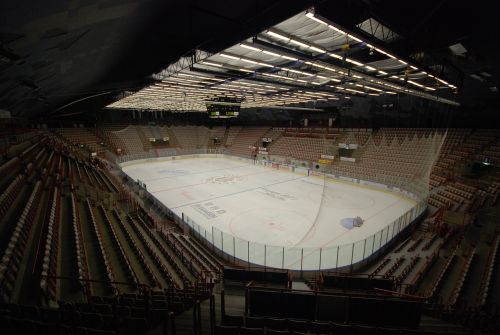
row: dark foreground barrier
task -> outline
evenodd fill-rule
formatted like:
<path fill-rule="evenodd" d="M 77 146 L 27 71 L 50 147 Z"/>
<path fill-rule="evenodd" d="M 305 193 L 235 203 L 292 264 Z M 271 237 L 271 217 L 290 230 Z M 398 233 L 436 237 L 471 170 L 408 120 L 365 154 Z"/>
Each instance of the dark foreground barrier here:
<path fill-rule="evenodd" d="M 358 296 L 338 294 L 331 294 L 316 292 L 294 291 L 260 288 L 249 288 L 247 292 L 247 305 L 248 315 L 281 318 L 289 318 L 319 321 L 327 321 L 383 327 L 410 328 L 415 329 L 419 326 L 422 309 L 422 302 L 394 297 L 372 296 L 362 295 Z"/>
<path fill-rule="evenodd" d="M 394 285 L 393 279 L 389 279 L 369 277 L 365 275 L 361 276 L 340 274 L 330 273 L 324 273 L 324 271 L 321 275 L 322 288 L 333 288 L 345 290 L 372 290 L 376 288 L 381 289 L 388 290 L 392 290 Z"/>
<path fill-rule="evenodd" d="M 254 282 L 266 283 L 270 284 L 281 285 L 285 287 L 289 287 L 288 286 L 290 279 L 288 270 L 273 270 L 258 268 L 255 269 L 239 268 L 224 267 L 223 273 L 223 277 L 224 283 L 231 282 L 246 284 L 253 281 Z"/>

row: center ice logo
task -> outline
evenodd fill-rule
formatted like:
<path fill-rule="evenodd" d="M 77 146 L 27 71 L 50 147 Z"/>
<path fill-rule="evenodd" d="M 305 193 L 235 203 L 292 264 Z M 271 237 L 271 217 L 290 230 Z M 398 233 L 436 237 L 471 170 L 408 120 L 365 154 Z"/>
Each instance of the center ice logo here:
<path fill-rule="evenodd" d="M 211 177 L 206 180 L 207 183 L 220 184 L 233 184 L 242 181 L 244 178 L 241 176 L 226 175 L 222 176 L 217 176 Z"/>

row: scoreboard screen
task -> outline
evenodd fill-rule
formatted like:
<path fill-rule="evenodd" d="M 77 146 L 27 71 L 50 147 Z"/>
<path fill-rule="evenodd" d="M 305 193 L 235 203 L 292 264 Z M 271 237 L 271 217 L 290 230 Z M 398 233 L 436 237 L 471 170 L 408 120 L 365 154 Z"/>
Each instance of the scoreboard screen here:
<path fill-rule="evenodd" d="M 231 118 L 238 117 L 240 111 L 241 101 L 232 98 L 220 97 L 213 101 L 207 102 L 206 103 L 207 112 L 210 118 Z"/>
<path fill-rule="evenodd" d="M 209 113 L 209 117 L 212 118 L 228 118 L 237 117 L 239 114 L 239 112 L 231 111 L 212 111 L 210 112 Z"/>

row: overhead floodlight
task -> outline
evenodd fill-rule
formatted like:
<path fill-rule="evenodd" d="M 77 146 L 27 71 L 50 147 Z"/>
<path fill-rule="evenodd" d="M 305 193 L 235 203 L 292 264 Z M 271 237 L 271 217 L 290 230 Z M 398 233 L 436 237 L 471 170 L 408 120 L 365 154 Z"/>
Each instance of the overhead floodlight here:
<path fill-rule="evenodd" d="M 294 39 L 289 39 L 289 42 L 305 48 L 309 48 L 309 45 L 306 44 L 301 42 Z"/>
<path fill-rule="evenodd" d="M 313 46 L 309 46 L 310 49 L 314 51 L 320 52 L 321 53 L 325 53 L 326 51 L 326 50 Z"/>
<path fill-rule="evenodd" d="M 309 12 L 305 15 L 309 18 L 323 25 L 329 26 L 327 25 L 329 24 L 324 21 L 315 17 L 313 13 Z"/>
<path fill-rule="evenodd" d="M 297 58 L 291 57 L 285 55 L 281 55 L 281 57 L 289 60 L 295 61 L 299 60 Z"/>
<path fill-rule="evenodd" d="M 424 88 L 424 85 L 423 85 L 411 80 L 407 80 L 407 82 L 414 85 L 419 87 Z"/>
<path fill-rule="evenodd" d="M 328 55 L 333 58 L 339 59 L 341 60 L 344 58 L 341 56 L 333 53 L 329 53 Z"/>
<path fill-rule="evenodd" d="M 410 66 L 413 70 L 418 70 L 418 67 L 413 65 L 409 65 L 408 62 L 398 58 L 390 53 L 380 48 L 374 46 L 351 34 L 349 34 L 340 28 L 332 24 L 327 24 L 327 22 L 323 20 L 318 17 L 312 12 L 307 12 L 305 16 L 323 25 L 327 25 L 327 27 L 339 33 L 346 35 L 346 37 L 354 40 L 361 43 L 366 43 L 366 46 L 370 48 L 370 54 L 374 50 L 392 59 L 396 60 L 402 64 Z M 450 46 L 450 49 L 460 50 L 462 52 L 466 51 L 461 44 L 456 44 L 458 45 Z M 457 88 L 453 84 L 446 83 L 447 86 L 451 88 Z M 332 57 L 339 58 L 335 54 L 331 54 Z M 432 78 L 436 78 L 433 76 L 429 75 Z"/>
<path fill-rule="evenodd" d="M 360 39 L 350 34 L 347 34 L 347 37 L 352 39 L 360 43 L 364 42 Z"/>
<path fill-rule="evenodd" d="M 269 55 L 277 57 L 281 57 L 282 56 L 278 54 L 273 52 L 270 52 L 266 50 L 262 50 L 263 53 Z"/>
<path fill-rule="evenodd" d="M 222 64 L 213 63 L 213 62 L 204 61 L 200 63 L 202 64 L 211 66 L 222 67 Z"/>
<path fill-rule="evenodd" d="M 241 58 L 237 57 L 230 55 L 222 53 L 219 53 L 220 56 L 227 58 L 237 60 L 241 60 L 239 59 Z"/>
<path fill-rule="evenodd" d="M 238 44 L 242 47 L 255 51 L 259 51 L 259 52 L 263 50 L 246 44 L 240 43 L 242 44 Z"/>
<path fill-rule="evenodd" d="M 361 94 L 368 94 L 365 92 L 353 89 L 347 88 L 344 89 L 347 91 L 348 91 Z"/>
<path fill-rule="evenodd" d="M 279 39 L 283 40 L 288 41 L 291 39 L 287 37 L 282 35 L 269 30 L 267 30 L 266 33 L 267 34 Z"/>
<path fill-rule="evenodd" d="M 363 66 L 364 64 L 355 60 L 350 58 L 346 58 L 346 61 L 350 63 L 354 64 L 358 66 Z"/>
<path fill-rule="evenodd" d="M 328 27 L 333 30 L 339 33 L 346 35 L 347 33 L 344 31 L 330 24 L 329 23 Z"/>

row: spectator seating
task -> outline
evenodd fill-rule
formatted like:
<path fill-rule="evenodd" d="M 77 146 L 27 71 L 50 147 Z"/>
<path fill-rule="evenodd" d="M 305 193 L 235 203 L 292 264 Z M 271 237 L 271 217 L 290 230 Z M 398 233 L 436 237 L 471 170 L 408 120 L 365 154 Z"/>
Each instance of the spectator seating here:
<path fill-rule="evenodd" d="M 260 146 L 260 141 L 265 133 L 267 132 L 268 128 L 262 127 L 245 127 L 240 129 L 236 137 L 232 140 L 231 144 L 228 148 L 230 153 L 234 155 L 245 156 L 249 156 L 253 151 L 253 149 L 250 149 L 249 146 Z"/>
<path fill-rule="evenodd" d="M 101 153 L 105 151 L 105 148 L 101 144 L 102 140 L 93 133 L 86 128 L 59 128 L 57 130 L 58 134 L 72 143 L 76 145 L 82 145 L 86 147 L 90 152 L 94 152 Z"/>
<path fill-rule="evenodd" d="M 175 137 L 180 148 L 188 151 L 197 149 L 206 148 L 208 143 L 209 135 L 208 128 L 200 126 L 174 126 L 169 128 L 173 133 Z"/>
<path fill-rule="evenodd" d="M 78 278 L 83 289 L 87 296 L 91 295 L 92 293 L 90 285 L 82 280 L 90 278 L 89 277 L 88 267 L 85 247 L 85 243 L 81 229 L 81 225 L 79 213 L 77 208 L 76 199 L 74 193 L 71 193 L 71 206 L 73 229 L 74 237 L 75 241 L 76 253 L 76 258 L 78 269 Z"/>
<path fill-rule="evenodd" d="M 476 256 L 476 249 L 474 248 L 470 253 L 470 254 L 466 260 L 464 266 L 461 270 L 459 277 L 455 284 L 453 291 L 448 301 L 448 305 L 453 306 L 458 300 L 462 291 L 465 282 L 470 275 L 470 271 L 471 265 L 473 262 Z"/>
<path fill-rule="evenodd" d="M 0 265 L 0 299 L 4 301 L 9 301 L 15 288 L 18 273 L 20 269 L 22 260 L 26 251 L 25 247 L 28 241 L 29 236 L 36 218 L 35 216 L 39 205 L 40 205 L 40 198 L 42 190 L 42 181 L 38 180 L 36 183 L 25 207 L 21 215 L 16 224 L 6 249 L 4 250 Z"/>
<path fill-rule="evenodd" d="M 403 257 L 401 257 L 395 260 L 395 261 L 389 269 L 387 269 L 383 276 L 383 278 L 387 278 L 385 279 L 392 277 L 395 272 L 399 269 L 401 265 L 405 262 L 405 258 Z"/>
<path fill-rule="evenodd" d="M 239 133 L 243 127 L 235 126 L 231 127 L 227 130 L 227 136 L 225 144 L 227 147 L 231 147 L 235 138 L 236 138 Z M 253 145 L 252 143 L 248 143 L 248 145 Z"/>
<path fill-rule="evenodd" d="M 115 282 L 114 273 L 105 248 L 101 235 L 100 228 L 95 219 L 94 212 L 92 207 L 87 197 L 85 200 L 85 207 L 89 216 L 91 225 L 91 229 L 95 238 L 97 242 L 97 247 L 98 253 L 100 257 L 100 260 L 103 264 L 105 269 L 106 275 L 109 281 L 108 286 L 115 293 L 120 292 L 113 282 Z"/>
<path fill-rule="evenodd" d="M 144 140 L 144 135 L 141 136 L 138 129 L 134 126 L 129 126 L 125 128 L 117 131 L 112 131 L 110 135 L 107 135 L 113 138 L 117 138 L 115 145 L 123 145 L 126 153 L 130 154 L 134 154 L 146 152 L 152 148 L 150 144 Z"/>
<path fill-rule="evenodd" d="M 175 282 L 169 270 L 162 260 L 159 254 L 155 250 L 154 246 L 148 240 L 145 235 L 139 227 L 136 221 L 132 217 L 131 215 L 128 215 L 127 218 L 130 225 L 133 229 L 135 233 L 146 247 L 147 250 L 153 260 L 154 260 L 155 264 L 160 270 L 163 277 L 170 286 L 177 288 L 180 286 Z"/>
<path fill-rule="evenodd" d="M 113 215 L 119 224 L 125 236 L 127 241 L 132 247 L 134 253 L 140 261 L 140 266 L 144 269 L 153 288 L 159 287 L 159 282 L 155 275 L 153 271 L 146 260 L 146 258 L 132 236 L 132 234 L 129 230 L 126 225 L 122 220 L 120 216 L 117 211 L 113 208 Z"/>
<path fill-rule="evenodd" d="M 51 204 L 47 213 L 48 217 L 46 221 L 46 239 L 43 247 L 42 258 L 40 288 L 47 302 L 48 301 L 55 301 L 57 298 L 57 284 L 55 278 L 54 278 L 57 274 L 58 249 L 59 227 L 60 197 L 58 188 L 54 188 Z"/>
<path fill-rule="evenodd" d="M 280 138 L 269 147 L 268 151 L 271 155 L 291 157 L 298 159 L 316 161 L 322 157 L 320 156 L 326 152 L 326 142 L 325 138 L 290 137 L 289 133 L 285 133 Z"/>
<path fill-rule="evenodd" d="M 500 248 L 500 235 L 497 235 L 492 244 L 491 250 L 488 257 L 486 264 L 485 270 L 482 277 L 480 285 L 479 295 L 477 299 L 477 306 L 483 306 L 487 303 L 490 292 L 490 286 L 493 284 L 491 279 L 495 280 L 494 276 L 494 272 L 498 266 L 498 256 Z"/>
<path fill-rule="evenodd" d="M 437 278 L 433 284 L 430 289 L 426 294 L 429 300 L 435 300 L 440 289 L 442 285 L 450 271 L 451 268 L 456 261 L 456 249 L 455 251 L 449 258 L 445 265 L 440 272 Z"/>
<path fill-rule="evenodd" d="M 126 270 L 127 276 L 127 282 L 133 283 L 135 285 L 140 284 L 135 273 L 124 250 L 120 241 L 117 236 L 116 232 L 110 220 L 104 207 L 102 205 L 97 209 L 99 209 L 107 227 L 111 234 L 112 241 L 114 245 L 114 249 L 118 251 L 119 258 L 122 265 Z"/>

